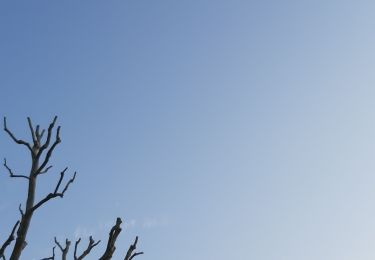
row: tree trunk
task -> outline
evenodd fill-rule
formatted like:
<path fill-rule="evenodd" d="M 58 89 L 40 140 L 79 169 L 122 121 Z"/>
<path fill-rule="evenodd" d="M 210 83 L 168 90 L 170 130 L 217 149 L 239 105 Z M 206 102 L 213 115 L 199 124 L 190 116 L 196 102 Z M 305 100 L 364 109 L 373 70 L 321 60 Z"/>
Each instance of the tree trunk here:
<path fill-rule="evenodd" d="M 35 194 L 37 177 L 36 172 L 39 166 L 38 158 L 33 158 L 32 167 L 29 177 L 28 194 L 26 204 L 26 208 L 25 212 L 22 216 L 19 228 L 18 228 L 16 241 L 11 255 L 10 260 L 19 260 L 23 249 L 25 248 L 27 244 L 26 239 L 28 231 L 31 221 L 33 215 L 33 211 L 32 209 L 34 205 L 35 199 Z"/>

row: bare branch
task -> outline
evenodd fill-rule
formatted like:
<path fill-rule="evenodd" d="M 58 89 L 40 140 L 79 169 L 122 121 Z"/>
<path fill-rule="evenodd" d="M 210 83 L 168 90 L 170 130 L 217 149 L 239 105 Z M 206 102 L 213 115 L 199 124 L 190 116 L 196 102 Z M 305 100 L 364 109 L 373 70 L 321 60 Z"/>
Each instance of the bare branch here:
<path fill-rule="evenodd" d="M 40 140 L 39 136 L 40 138 L 40 132 L 39 134 L 40 126 L 41 125 L 37 125 L 36 127 L 35 134 L 38 140 L 39 138 Z"/>
<path fill-rule="evenodd" d="M 54 260 L 55 258 L 55 247 L 56 249 L 55 245 L 52 250 L 52 256 L 50 257 L 44 258 L 39 260 Z"/>
<path fill-rule="evenodd" d="M 111 229 L 109 235 L 109 237 L 106 249 L 103 255 L 99 260 L 110 260 L 112 257 L 116 249 L 115 245 L 117 238 L 121 231 L 122 230 L 120 226 L 122 222 L 123 221 L 119 218 L 117 218 L 116 223 Z"/>
<path fill-rule="evenodd" d="M 12 230 L 11 233 L 8 238 L 1 247 L 0 250 L 0 257 L 3 257 L 5 259 L 4 253 L 6 248 L 8 247 L 15 238 L 14 235 L 15 231 L 17 228 L 20 222 L 21 221 L 17 221 L 15 225 L 14 225 Z"/>
<path fill-rule="evenodd" d="M 74 260 L 81 260 L 85 257 L 90 253 L 92 249 L 100 243 L 100 240 L 96 242 L 93 239 L 91 235 L 89 238 L 89 243 L 85 251 L 79 256 L 77 256 L 78 243 L 79 244 L 81 240 L 81 238 L 78 239 L 75 244 L 74 255 Z"/>
<path fill-rule="evenodd" d="M 40 154 L 48 147 L 50 142 L 53 128 L 57 120 L 57 116 L 55 116 L 52 122 L 49 126 L 47 132 L 47 137 L 46 142 L 42 145 L 40 150 Z M 43 129 L 41 136 L 42 134 L 43 136 L 44 131 Z"/>
<path fill-rule="evenodd" d="M 28 179 L 30 178 L 24 175 L 18 175 L 14 174 L 10 167 L 7 164 L 6 158 L 4 158 L 4 162 L 3 164 L 4 166 L 7 170 L 10 176 L 10 177 L 17 178 L 24 178 Z"/>
<path fill-rule="evenodd" d="M 60 243 L 58 242 L 56 236 L 54 239 L 55 243 L 60 249 L 62 252 L 64 250 Z"/>
<path fill-rule="evenodd" d="M 136 236 L 134 243 L 131 245 L 130 246 L 124 259 L 125 260 L 131 260 L 135 257 L 139 255 L 145 254 L 142 252 L 133 252 L 137 249 L 136 248 L 138 241 L 138 236 Z"/>
<path fill-rule="evenodd" d="M 56 244 L 60 249 L 62 253 L 62 260 L 66 260 L 67 253 L 68 253 L 71 242 L 67 238 L 65 241 L 65 247 L 61 247 L 63 246 L 57 241 L 56 236 L 54 239 Z"/>
<path fill-rule="evenodd" d="M 44 133 L 45 133 L 45 129 L 42 129 L 42 130 L 39 135 L 39 143 L 43 137 Z"/>
<path fill-rule="evenodd" d="M 24 213 L 22 209 L 22 206 L 23 205 L 19 204 L 19 211 L 21 215 L 22 218 L 24 215 Z"/>
<path fill-rule="evenodd" d="M 4 131 L 10 136 L 12 140 L 18 144 L 20 144 L 25 145 L 32 153 L 32 150 L 31 145 L 27 142 L 23 140 L 19 139 L 17 139 L 11 131 L 7 128 L 7 124 L 6 117 L 4 117 L 4 122 L 3 120 L 4 126 Z"/>
<path fill-rule="evenodd" d="M 44 174 L 48 172 L 53 166 L 52 165 L 47 167 L 42 171 L 37 174 Z"/>
<path fill-rule="evenodd" d="M 131 260 L 135 257 L 139 255 L 141 255 L 145 253 L 143 252 L 138 252 L 140 253 L 135 253 L 131 256 L 129 260 Z"/>
<path fill-rule="evenodd" d="M 30 117 L 27 117 L 28 122 L 31 134 L 31 135 L 35 146 L 37 143 L 37 138 L 34 130 L 32 124 Z"/>
<path fill-rule="evenodd" d="M 34 205 L 31 209 L 32 212 L 39 208 L 41 206 L 45 203 L 51 199 L 58 197 L 64 198 L 63 197 L 64 195 L 68 188 L 69 188 L 70 184 L 74 182 L 76 175 L 76 171 L 73 176 L 66 184 L 64 188 L 61 193 L 58 191 L 62 182 L 63 178 L 64 180 L 65 171 L 68 169 L 66 168 L 60 173 L 60 177 L 58 182 L 53 193 L 50 193 L 44 198 Z"/>
<path fill-rule="evenodd" d="M 67 167 L 60 173 L 60 177 L 58 182 L 55 188 L 54 193 L 56 194 L 59 188 L 64 177 L 65 173 L 68 168 Z"/>
<path fill-rule="evenodd" d="M 35 134 L 37 142 L 37 145 L 40 147 L 41 140 L 42 136 L 40 132 L 40 125 L 37 125 L 36 127 Z M 43 130 L 42 133 L 43 135 Z"/>
<path fill-rule="evenodd" d="M 77 259 L 78 258 L 77 255 L 78 244 L 80 243 L 81 239 L 80 237 L 75 243 L 74 254 L 74 259 Z"/>
<path fill-rule="evenodd" d="M 61 142 L 60 133 L 61 126 L 60 128 L 60 126 L 57 128 L 55 141 L 51 146 L 47 152 L 47 153 L 43 162 L 39 168 L 38 167 L 37 174 L 39 174 L 42 170 L 43 172 L 44 167 L 47 165 L 52 154 L 57 145 Z M 40 149 L 38 155 L 39 156 L 40 156 L 42 152 L 45 148 L 42 148 L 45 146 L 43 145 Z M 48 142 L 49 144 L 49 141 L 46 141 L 46 143 Z M 49 133 L 47 134 L 50 134 L 50 130 Z M 47 145 L 46 149 L 48 147 Z"/>
<path fill-rule="evenodd" d="M 65 186 L 62 192 L 61 191 L 61 196 L 62 198 L 65 192 L 66 192 L 70 185 L 71 184 L 74 182 L 76 176 L 76 172 L 74 172 L 73 178 L 70 179 Z"/>

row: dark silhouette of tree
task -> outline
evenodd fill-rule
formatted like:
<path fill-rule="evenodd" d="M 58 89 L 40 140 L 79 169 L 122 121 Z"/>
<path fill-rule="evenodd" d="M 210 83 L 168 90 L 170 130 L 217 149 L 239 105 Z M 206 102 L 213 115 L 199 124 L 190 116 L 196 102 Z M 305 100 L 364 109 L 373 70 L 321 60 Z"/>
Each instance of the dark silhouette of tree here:
<path fill-rule="evenodd" d="M 68 168 L 66 168 L 60 172 L 60 176 L 53 190 L 43 198 L 37 201 L 35 197 L 36 191 L 36 185 L 39 177 L 48 173 L 51 168 L 50 161 L 52 155 L 55 149 L 61 141 L 60 134 L 60 126 L 55 127 L 57 118 L 56 115 L 47 130 L 41 129 L 38 124 L 35 129 L 29 116 L 27 119 L 32 139 L 30 143 L 26 141 L 16 138 L 12 131 L 8 130 L 6 117 L 3 118 L 4 130 L 15 143 L 26 147 L 30 153 L 31 159 L 31 164 L 29 174 L 27 175 L 16 174 L 8 165 L 5 158 L 3 165 L 11 178 L 19 178 L 27 181 L 28 185 L 25 206 L 19 205 L 20 219 L 16 221 L 8 237 L 0 248 L 0 259 L 6 260 L 5 251 L 16 240 L 10 254 L 10 260 L 19 260 L 22 254 L 23 250 L 27 245 L 27 235 L 34 213 L 41 207 L 51 200 L 57 198 L 63 198 L 65 193 L 69 190 L 70 185 L 74 183 L 76 176 L 76 171 L 71 178 L 66 181 L 65 176 Z M 116 249 L 115 244 L 120 233 L 122 220 L 118 217 L 115 224 L 110 230 L 107 245 L 103 254 L 98 260 L 111 260 Z M 96 242 L 90 235 L 88 246 L 82 253 L 78 253 L 78 248 L 81 241 L 81 237 L 75 242 L 74 247 L 73 260 L 81 260 L 90 254 L 91 250 L 99 244 L 100 240 Z M 67 238 L 64 245 L 62 245 L 55 237 L 54 241 L 56 245 L 53 249 L 51 257 L 44 258 L 41 260 L 55 260 L 55 252 L 56 246 L 61 250 L 61 260 L 67 260 L 68 255 L 71 243 Z M 143 252 L 135 252 L 138 240 L 136 236 L 134 243 L 131 244 L 123 260 L 131 260 L 136 256 L 143 254 Z"/>

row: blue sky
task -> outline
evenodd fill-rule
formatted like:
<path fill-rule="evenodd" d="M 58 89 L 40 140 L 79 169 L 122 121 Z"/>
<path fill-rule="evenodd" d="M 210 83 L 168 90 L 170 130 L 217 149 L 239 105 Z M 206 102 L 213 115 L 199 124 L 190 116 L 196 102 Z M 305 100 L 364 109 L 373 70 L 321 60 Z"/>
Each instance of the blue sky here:
<path fill-rule="evenodd" d="M 36 259 L 50 255 L 54 235 L 61 239 L 92 235 L 106 241 L 108 229 L 119 215 L 128 223 L 119 240 L 116 259 L 121 259 L 134 235 L 140 235 L 139 246 L 146 254 L 138 259 L 150 260 L 224 259 L 259 260 L 370 260 L 375 256 L 375 176 L 374 69 L 375 65 L 374 2 L 370 1 L 263 1 L 225 0 L 175 1 L 168 0 L 76 1 L 1 1 L 0 6 L 0 114 L 8 116 L 8 124 L 19 137 L 29 138 L 26 116 L 31 116 L 35 123 L 47 125 L 54 115 L 58 115 L 62 130 L 62 142 L 53 159 L 55 171 L 41 179 L 38 196 L 48 193 L 58 177 L 58 171 L 68 165 L 70 173 L 77 169 L 78 176 L 65 198 L 51 202 L 39 211 L 34 217 L 23 259 Z M 25 186 L 22 180 L 9 179 L 5 171 L 0 177 L 0 240 L 18 216 L 18 203 L 23 202 Z M 29 159 L 23 148 L 13 145 L 4 133 L 0 137 L 0 153 L 17 172 L 28 171 Z M 93 255 L 93 260 L 102 251 L 98 248 Z"/>

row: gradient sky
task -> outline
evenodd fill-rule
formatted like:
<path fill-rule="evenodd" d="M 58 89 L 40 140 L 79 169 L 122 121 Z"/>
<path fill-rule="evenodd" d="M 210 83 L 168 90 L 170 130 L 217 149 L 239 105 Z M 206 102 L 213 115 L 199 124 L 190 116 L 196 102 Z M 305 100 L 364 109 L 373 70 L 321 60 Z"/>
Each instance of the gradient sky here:
<path fill-rule="evenodd" d="M 62 128 L 62 143 L 53 157 L 54 171 L 40 179 L 38 198 L 52 190 L 60 170 L 69 165 L 70 175 L 77 169 L 78 177 L 64 198 L 53 201 L 39 210 L 33 219 L 23 260 L 36 259 L 50 255 L 54 236 L 73 239 L 91 234 L 98 239 L 106 240 L 109 229 L 119 215 L 127 224 L 118 243 L 116 260 L 121 260 L 134 235 L 140 235 L 139 248 L 146 253 L 139 260 L 237 259 L 242 260 L 369 260 L 375 258 L 375 73 L 375 1 L 307 1 L 183 0 L 45 1 L 0 1 L 0 116 L 8 116 L 8 123 L 18 137 L 29 138 L 26 116 L 31 116 L 35 123 L 46 125 L 57 114 Z M 4 240 L 18 215 L 18 204 L 24 200 L 26 186 L 23 180 L 10 179 L 4 170 L 0 177 L 0 241 Z M 0 153 L 17 172 L 27 171 L 30 160 L 24 148 L 14 145 L 3 132 L 0 136 Z M 105 243 L 89 259 L 97 257 Z"/>

